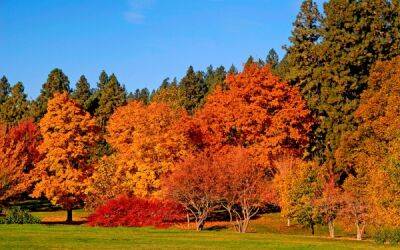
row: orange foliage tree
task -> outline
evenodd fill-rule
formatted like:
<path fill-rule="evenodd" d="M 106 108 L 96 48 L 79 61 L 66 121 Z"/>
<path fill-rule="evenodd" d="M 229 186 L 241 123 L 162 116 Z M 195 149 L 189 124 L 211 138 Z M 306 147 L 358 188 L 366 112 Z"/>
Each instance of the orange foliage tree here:
<path fill-rule="evenodd" d="M 236 222 L 235 227 L 238 232 L 244 233 L 247 231 L 251 218 L 257 214 L 260 208 L 267 203 L 271 201 L 267 198 L 272 196 L 267 194 L 273 192 L 268 184 L 268 176 L 272 178 L 272 173 L 268 174 L 269 170 L 261 165 L 258 161 L 252 150 L 241 147 L 228 147 L 223 149 L 216 155 L 213 158 L 214 171 L 213 172 L 216 180 L 215 189 L 215 193 L 218 195 L 220 204 L 225 207 L 230 215 L 232 221 L 232 213 Z"/>
<path fill-rule="evenodd" d="M 377 225 L 400 226 L 400 185 L 399 178 L 400 154 L 398 149 L 400 145 L 400 62 L 400 56 L 390 61 L 377 63 L 373 68 L 369 78 L 368 87 L 361 96 L 361 103 L 355 114 L 358 127 L 355 131 L 349 132 L 342 137 L 340 146 L 335 153 L 338 162 L 342 164 L 350 176 L 345 182 L 344 186 L 346 194 L 346 203 L 353 212 L 352 220 L 356 225 L 358 238 L 361 239 L 368 218 L 374 218 L 369 222 Z"/>
<path fill-rule="evenodd" d="M 40 131 L 43 137 L 43 141 L 38 148 L 43 157 L 34 168 L 36 184 L 33 193 L 34 197 L 39 197 L 44 194 L 53 204 L 61 204 L 67 211 L 67 222 L 72 222 L 72 210 L 75 205 L 83 201 L 85 197 L 85 191 L 87 187 L 87 178 L 92 174 L 92 166 L 89 161 L 90 154 L 90 150 L 98 140 L 98 128 L 94 119 L 75 102 L 71 99 L 67 93 L 54 94 L 54 98 L 48 102 L 47 112 L 39 123 Z"/>
<path fill-rule="evenodd" d="M 160 189 L 160 178 L 171 170 L 175 162 L 186 155 L 187 144 L 183 133 L 177 132 L 178 121 L 187 114 L 181 109 L 173 109 L 166 104 L 153 102 L 149 106 L 137 101 L 132 101 L 125 106 L 118 108 L 110 119 L 107 127 L 108 135 L 107 140 L 115 151 L 116 176 L 120 181 L 120 185 L 126 193 L 141 196 L 156 195 Z"/>
<path fill-rule="evenodd" d="M 207 218 L 219 205 L 219 198 L 216 191 L 217 180 L 214 163 L 212 158 L 207 152 L 202 152 L 195 155 L 190 155 L 183 161 L 176 165 L 171 174 L 165 178 L 163 184 L 165 195 L 166 197 L 182 204 L 194 217 L 197 231 L 201 231 L 204 227 Z"/>
<path fill-rule="evenodd" d="M 321 217 L 322 223 L 328 226 L 329 234 L 331 238 L 335 238 L 335 221 L 343 206 L 343 196 L 342 198 L 343 193 L 342 191 L 335 182 L 335 176 L 333 175 L 328 177 L 328 180 L 324 183 L 321 194 L 317 201 L 318 212 Z"/>
<path fill-rule="evenodd" d="M 216 150 L 226 145 L 250 147 L 255 146 L 261 149 L 264 163 L 269 163 L 276 156 L 285 153 L 297 155 L 302 155 L 304 149 L 308 143 L 308 135 L 311 129 L 312 121 L 309 111 L 297 88 L 291 87 L 286 83 L 280 81 L 278 77 L 273 75 L 268 65 L 263 67 L 249 62 L 241 73 L 228 75 L 225 82 L 226 88 L 218 87 L 207 99 L 204 107 L 197 112 L 189 129 L 189 133 L 198 145 L 205 147 L 210 147 Z"/>
<path fill-rule="evenodd" d="M 9 128 L 5 126 L 0 126 L 0 203 L 23 193 L 30 193 L 32 186 L 31 171 L 36 162 L 39 160 L 39 153 L 37 149 L 40 137 L 38 127 L 31 121 L 23 121 L 13 127 Z"/>

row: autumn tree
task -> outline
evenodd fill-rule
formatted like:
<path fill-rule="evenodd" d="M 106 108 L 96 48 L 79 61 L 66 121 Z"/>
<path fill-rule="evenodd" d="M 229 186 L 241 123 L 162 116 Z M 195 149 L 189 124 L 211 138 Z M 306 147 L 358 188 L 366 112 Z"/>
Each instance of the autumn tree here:
<path fill-rule="evenodd" d="M 361 241 L 364 235 L 366 226 L 368 221 L 370 221 L 370 205 L 367 186 L 369 181 L 368 176 L 364 173 L 358 173 L 358 176 L 349 176 L 346 180 L 343 186 L 344 190 L 343 198 L 344 206 L 341 212 L 341 216 L 343 220 L 354 225 L 355 225 L 357 234 L 356 239 Z"/>
<path fill-rule="evenodd" d="M 34 103 L 33 107 L 33 111 L 34 115 L 37 120 L 43 117 L 47 109 L 47 104 L 48 100 L 52 99 L 55 93 L 59 93 L 64 92 L 70 93 L 71 92 L 69 79 L 63 72 L 61 69 L 55 68 L 49 74 L 46 82 L 42 86 L 40 94 Z"/>
<path fill-rule="evenodd" d="M 312 162 L 305 162 L 297 166 L 296 172 L 294 181 L 290 194 L 291 209 L 293 209 L 292 215 L 295 220 L 300 224 L 310 229 L 312 236 L 315 232 L 315 226 L 321 222 L 321 218 L 320 214 L 318 210 L 318 199 L 321 195 L 322 187 L 321 180 L 319 177 L 318 169 L 318 165 Z"/>
<path fill-rule="evenodd" d="M 39 152 L 44 157 L 35 165 L 35 178 L 36 184 L 33 193 L 34 197 L 46 196 L 53 204 L 58 204 L 67 210 L 67 222 L 72 222 L 72 209 L 83 201 L 85 197 L 85 191 L 87 187 L 87 178 L 91 175 L 93 168 L 89 161 L 90 153 L 90 148 L 95 144 L 98 139 L 98 128 L 94 120 L 88 113 L 83 110 L 81 106 L 71 99 L 67 93 L 64 93 L 55 94 L 53 99 L 48 102 L 47 112 L 40 122 L 39 125 L 43 140 L 38 148 Z"/>
<path fill-rule="evenodd" d="M 0 127 L 0 204 L 8 200 L 16 197 L 24 193 L 29 193 L 32 188 L 31 170 L 40 158 L 40 155 L 37 149 L 40 139 L 39 131 L 36 125 L 31 121 L 23 121 L 13 127 L 2 125 Z"/>
<path fill-rule="evenodd" d="M 204 152 L 194 155 L 190 155 L 187 157 L 174 168 L 172 172 L 165 180 L 163 184 L 165 196 L 183 205 L 194 217 L 197 231 L 201 231 L 204 227 L 206 220 L 210 215 L 219 205 L 219 198 L 215 189 L 217 182 L 213 160 L 209 154 Z"/>
<path fill-rule="evenodd" d="M 118 197 L 118 196 L 126 193 L 120 183 L 125 179 L 121 179 L 121 175 L 116 174 L 118 169 L 117 170 L 116 158 L 115 154 L 108 156 L 103 156 L 98 160 L 95 161 L 93 165 L 93 174 L 89 177 L 88 181 L 89 183 L 86 190 L 87 196 L 85 203 L 85 208 L 90 210 L 94 210 L 98 207 L 102 205 L 107 201 Z"/>
<path fill-rule="evenodd" d="M 321 194 L 317 201 L 317 205 L 318 213 L 321 218 L 323 224 L 328 226 L 329 234 L 331 238 L 335 238 L 335 221 L 339 215 L 343 206 L 343 200 L 342 195 L 343 193 L 336 183 L 336 179 L 333 174 L 330 178 L 324 182 L 322 189 Z"/>
<path fill-rule="evenodd" d="M 372 70 L 368 82 L 368 87 L 361 96 L 361 103 L 355 114 L 357 128 L 354 132 L 350 131 L 342 136 L 340 147 L 335 151 L 335 156 L 341 168 L 345 169 L 350 177 L 345 182 L 345 186 L 348 208 L 352 208 L 353 214 L 352 218 L 358 229 L 357 238 L 361 239 L 368 216 L 375 219 L 370 222 L 378 226 L 399 226 L 399 213 L 400 209 L 398 195 L 400 191 L 398 163 L 400 158 L 398 153 L 399 141 L 400 114 L 399 110 L 400 94 L 399 84 L 400 80 L 400 58 L 397 57 L 389 61 L 377 63 Z"/>
<path fill-rule="evenodd" d="M 274 157 L 285 152 L 289 152 L 295 155 L 301 155 L 308 142 L 308 135 L 312 123 L 309 112 L 297 89 L 291 87 L 272 74 L 269 66 L 261 67 L 255 64 L 250 64 L 244 68 L 243 72 L 236 75 L 228 75 L 226 81 L 227 89 L 217 88 L 213 93 L 209 95 L 203 108 L 198 111 L 192 121 L 192 127 L 189 126 L 189 134 L 196 135 L 197 145 L 217 149 L 225 145 L 249 147 L 253 146 L 261 148 L 265 157 L 263 161 L 267 164 L 271 163 Z"/>
<path fill-rule="evenodd" d="M 295 187 L 295 183 L 297 178 L 296 174 L 300 164 L 305 164 L 300 158 L 288 156 L 287 155 L 278 159 L 276 163 L 277 172 L 274 177 L 273 181 L 276 192 L 278 197 L 277 202 L 281 210 L 280 213 L 281 216 L 287 219 L 287 227 L 291 226 L 291 222 L 294 218 L 294 208 L 295 204 L 293 200 L 292 194 Z"/>
<path fill-rule="evenodd" d="M 239 147 L 226 147 L 213 156 L 214 168 L 213 172 L 216 180 L 215 187 L 215 192 L 219 199 L 220 204 L 228 211 L 231 220 L 236 219 L 235 228 L 238 232 L 243 233 L 247 231 L 250 221 L 258 212 L 260 208 L 268 202 L 266 192 L 270 192 L 273 190 L 268 190 L 268 180 L 272 180 L 272 175 L 271 171 L 267 169 L 259 163 L 257 153 L 252 152 L 252 150 Z"/>
<path fill-rule="evenodd" d="M 174 110 L 166 104 L 153 102 L 147 106 L 141 102 L 133 101 L 117 109 L 110 119 L 107 128 L 108 133 L 107 140 L 115 151 L 117 163 L 117 168 L 116 175 L 120 175 L 122 179 L 120 185 L 124 186 L 127 193 L 131 193 L 140 196 L 156 195 L 160 189 L 160 178 L 171 170 L 175 163 L 186 155 L 187 142 L 183 134 L 177 131 L 179 119 L 187 114 L 182 110 Z"/>

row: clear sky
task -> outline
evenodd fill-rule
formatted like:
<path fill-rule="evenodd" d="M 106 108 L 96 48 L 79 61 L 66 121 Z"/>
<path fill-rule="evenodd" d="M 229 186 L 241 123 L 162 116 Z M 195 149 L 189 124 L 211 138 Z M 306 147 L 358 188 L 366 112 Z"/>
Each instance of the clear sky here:
<path fill-rule="evenodd" d="M 97 83 L 99 72 L 104 69 L 109 73 L 114 72 L 120 81 L 126 86 L 128 91 L 145 87 L 152 89 L 158 87 L 162 80 L 167 77 L 182 76 L 190 64 L 197 70 L 202 70 L 211 64 L 215 66 L 222 65 L 229 67 L 232 63 L 240 68 L 249 55 L 265 58 L 269 48 L 275 48 L 282 57 L 282 45 L 287 44 L 293 23 L 302 0 L 0 0 L 0 75 L 6 75 L 12 83 L 22 81 L 30 98 L 36 98 L 49 72 L 56 67 L 61 68 L 68 76 L 73 87 L 81 74 L 85 74 L 93 87 Z"/>

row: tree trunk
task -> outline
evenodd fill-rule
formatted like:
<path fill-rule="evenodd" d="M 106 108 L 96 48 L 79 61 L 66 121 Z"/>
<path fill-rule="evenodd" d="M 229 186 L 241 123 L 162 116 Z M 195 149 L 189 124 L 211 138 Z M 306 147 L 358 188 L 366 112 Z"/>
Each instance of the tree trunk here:
<path fill-rule="evenodd" d="M 360 225 L 358 223 L 356 224 L 357 232 L 357 240 L 362 240 L 362 239 L 364 232 L 365 226 L 364 224 Z"/>
<path fill-rule="evenodd" d="M 198 231 L 202 231 L 204 227 L 205 221 L 204 219 L 201 219 L 197 221 L 197 225 L 196 230 Z"/>
<path fill-rule="evenodd" d="M 328 224 L 329 234 L 331 238 L 334 238 L 335 236 L 334 227 L 334 223 L 333 221 L 329 221 Z"/>
<path fill-rule="evenodd" d="M 67 216 L 66 223 L 72 223 L 73 222 L 72 215 L 72 209 L 67 209 Z"/>
<path fill-rule="evenodd" d="M 190 229 L 190 216 L 188 212 L 187 215 L 187 228 Z"/>
<path fill-rule="evenodd" d="M 291 225 L 291 223 L 290 218 L 287 218 L 287 227 L 290 227 Z"/>
<path fill-rule="evenodd" d="M 314 223 L 312 223 L 314 222 L 310 223 L 311 234 L 314 235 L 315 234 Z"/>
<path fill-rule="evenodd" d="M 227 209 L 229 216 L 229 222 L 232 223 L 233 219 L 232 213 L 231 209 Z"/>

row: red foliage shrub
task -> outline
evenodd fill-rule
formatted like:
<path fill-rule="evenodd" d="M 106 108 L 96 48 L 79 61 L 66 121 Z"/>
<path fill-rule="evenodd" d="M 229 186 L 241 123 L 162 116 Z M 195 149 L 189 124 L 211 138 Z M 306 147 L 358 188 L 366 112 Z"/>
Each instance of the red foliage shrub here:
<path fill-rule="evenodd" d="M 146 199 L 135 197 L 131 197 L 122 196 L 118 198 L 110 200 L 105 204 L 97 208 L 95 212 L 88 217 L 88 224 L 92 226 L 117 227 L 117 226 L 138 227 L 148 226 L 163 227 L 167 227 L 176 222 L 182 221 L 185 216 L 185 209 L 180 205 L 170 201 L 163 201 L 155 199 Z"/>

